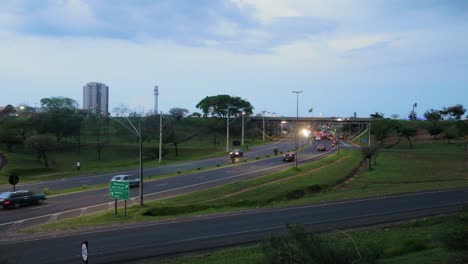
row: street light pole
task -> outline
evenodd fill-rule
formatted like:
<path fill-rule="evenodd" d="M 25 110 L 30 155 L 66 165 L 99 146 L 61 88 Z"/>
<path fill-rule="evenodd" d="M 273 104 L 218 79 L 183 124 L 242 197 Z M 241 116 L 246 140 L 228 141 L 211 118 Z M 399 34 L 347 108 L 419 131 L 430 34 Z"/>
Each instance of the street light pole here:
<path fill-rule="evenodd" d="M 141 122 L 141 118 L 140 116 L 139 123 L 139 131 L 138 135 L 139 139 L 139 172 L 140 182 L 139 186 L 140 196 L 140 205 L 143 206 L 143 167 L 142 148 L 142 137 Z"/>
<path fill-rule="evenodd" d="M 297 135 L 298 131 L 297 131 L 298 113 L 298 98 L 299 94 L 303 92 L 304 91 L 293 91 L 291 92 L 295 93 L 297 98 L 296 103 L 296 118 L 294 127 L 295 137 L 295 166 L 297 169 L 298 165 L 298 160 L 297 147 L 298 149 Z"/>
<path fill-rule="evenodd" d="M 263 131 L 262 129 L 263 135 L 263 141 L 265 141 L 265 116 L 264 116 L 266 111 L 264 110 L 263 109 L 262 113 L 263 127 Z"/>
<path fill-rule="evenodd" d="M 226 152 L 229 152 L 229 112 L 228 110 L 227 117 L 227 128 L 226 143 Z"/>
<path fill-rule="evenodd" d="M 161 163 L 162 159 L 162 121 L 163 113 L 161 110 L 160 115 L 160 121 L 159 142 L 159 163 Z"/>
<path fill-rule="evenodd" d="M 244 117 L 245 113 L 246 112 L 242 111 L 242 131 L 241 144 L 243 147 L 244 143 Z"/>

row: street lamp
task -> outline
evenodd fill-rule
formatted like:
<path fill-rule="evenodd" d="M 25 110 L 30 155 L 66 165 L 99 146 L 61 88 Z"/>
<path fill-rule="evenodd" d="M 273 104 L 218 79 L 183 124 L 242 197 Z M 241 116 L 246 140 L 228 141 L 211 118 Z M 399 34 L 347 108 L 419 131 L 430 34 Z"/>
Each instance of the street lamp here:
<path fill-rule="evenodd" d="M 297 98 L 296 103 L 296 118 L 294 127 L 295 139 L 295 166 L 297 169 L 298 165 L 298 159 L 297 150 L 298 146 L 297 137 L 297 130 L 298 112 L 298 98 L 299 94 L 303 92 L 304 91 L 292 91 L 292 93 L 295 93 Z"/>
<path fill-rule="evenodd" d="M 227 113 L 227 130 L 226 134 L 227 132 L 226 137 L 226 152 L 229 152 L 229 110 Z"/>
<path fill-rule="evenodd" d="M 242 131 L 241 144 L 243 147 L 244 143 L 244 119 L 245 111 L 242 111 Z"/>
<path fill-rule="evenodd" d="M 117 118 L 118 119 L 114 119 L 120 124 L 126 128 L 138 137 L 139 145 L 139 174 L 140 182 L 139 187 L 140 205 L 142 206 L 144 205 L 143 198 L 143 192 L 144 194 L 143 185 L 144 181 L 143 176 L 143 156 L 142 151 L 143 143 L 142 139 L 141 118 L 142 118 L 140 115 L 138 122 L 138 129 L 136 128 L 132 122 L 127 116 L 122 116 L 128 121 L 129 125 L 126 125 Z"/>
<path fill-rule="evenodd" d="M 269 113 L 268 111 L 262 110 L 261 114 L 262 112 L 263 126 L 263 132 L 262 130 L 263 134 L 263 141 L 265 141 L 265 113 Z"/>

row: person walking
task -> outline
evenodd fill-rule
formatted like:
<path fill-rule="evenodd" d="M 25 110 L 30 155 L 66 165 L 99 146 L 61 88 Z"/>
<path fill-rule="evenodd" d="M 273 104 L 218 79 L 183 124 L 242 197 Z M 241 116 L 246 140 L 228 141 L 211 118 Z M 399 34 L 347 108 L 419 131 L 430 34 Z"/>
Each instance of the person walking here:
<path fill-rule="evenodd" d="M 77 171 L 80 171 L 80 160 L 77 160 L 76 167 L 77 165 Z"/>

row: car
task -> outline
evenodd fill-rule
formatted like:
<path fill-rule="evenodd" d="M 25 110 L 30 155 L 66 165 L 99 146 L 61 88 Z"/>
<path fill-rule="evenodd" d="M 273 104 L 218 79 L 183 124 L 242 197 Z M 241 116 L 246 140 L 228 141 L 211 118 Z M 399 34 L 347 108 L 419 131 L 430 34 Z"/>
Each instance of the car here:
<path fill-rule="evenodd" d="M 320 144 L 317 146 L 317 150 L 320 151 L 326 151 L 326 146 L 324 144 Z"/>
<path fill-rule="evenodd" d="M 320 141 L 321 139 L 320 135 L 319 137 L 318 135 L 316 138 L 316 141 Z"/>
<path fill-rule="evenodd" d="M 242 150 L 238 149 L 233 149 L 230 153 L 231 158 L 238 157 L 243 157 L 243 153 L 244 154 Z"/>
<path fill-rule="evenodd" d="M 19 191 L 8 192 L 4 192 L 0 194 L 0 203 L 5 209 L 13 207 L 18 208 L 24 205 L 39 204 L 46 200 L 46 196 L 43 194 L 35 194 L 34 192 L 26 190 L 17 190 Z"/>
<path fill-rule="evenodd" d="M 129 187 L 138 187 L 140 184 L 140 179 L 137 178 L 131 175 L 116 175 L 110 180 L 113 181 L 123 182 L 127 182 L 129 183 Z"/>
<path fill-rule="evenodd" d="M 291 162 L 295 161 L 295 153 L 285 153 L 283 156 L 283 161 L 286 162 Z"/>

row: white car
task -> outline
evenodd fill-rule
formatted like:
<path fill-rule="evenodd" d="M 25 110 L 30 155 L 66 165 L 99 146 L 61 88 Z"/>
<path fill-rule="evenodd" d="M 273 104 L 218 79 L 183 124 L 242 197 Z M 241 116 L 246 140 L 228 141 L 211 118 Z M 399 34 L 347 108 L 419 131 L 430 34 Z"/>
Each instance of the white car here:
<path fill-rule="evenodd" d="M 319 137 L 318 135 L 316 138 L 316 141 L 320 141 L 321 139 L 320 135 Z"/>
<path fill-rule="evenodd" d="M 110 180 L 113 181 L 123 182 L 127 182 L 129 183 L 129 187 L 138 187 L 140 184 L 140 179 L 137 178 L 131 175 L 115 175 L 117 176 L 112 176 L 114 177 Z"/>

